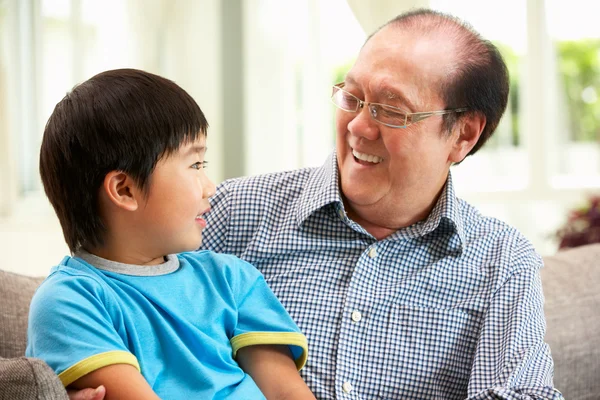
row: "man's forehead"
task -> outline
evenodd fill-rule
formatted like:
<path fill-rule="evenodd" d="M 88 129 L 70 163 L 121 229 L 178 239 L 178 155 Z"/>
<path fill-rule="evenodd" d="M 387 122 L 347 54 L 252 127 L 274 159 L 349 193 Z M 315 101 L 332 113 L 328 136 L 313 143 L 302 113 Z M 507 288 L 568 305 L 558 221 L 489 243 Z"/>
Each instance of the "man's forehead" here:
<path fill-rule="evenodd" d="M 455 63 L 455 57 L 451 53 L 453 46 L 446 46 L 447 40 L 443 39 L 438 40 L 432 36 L 425 36 L 397 29 L 393 30 L 385 28 L 370 39 L 361 50 L 355 64 L 348 74 L 347 78 L 362 84 L 369 81 L 369 87 L 363 89 L 377 91 L 385 95 L 386 91 L 391 98 L 396 93 L 403 95 L 416 103 L 420 103 L 414 96 L 415 92 L 419 93 L 418 98 L 426 102 L 422 97 L 432 95 L 438 91 L 442 83 Z"/>

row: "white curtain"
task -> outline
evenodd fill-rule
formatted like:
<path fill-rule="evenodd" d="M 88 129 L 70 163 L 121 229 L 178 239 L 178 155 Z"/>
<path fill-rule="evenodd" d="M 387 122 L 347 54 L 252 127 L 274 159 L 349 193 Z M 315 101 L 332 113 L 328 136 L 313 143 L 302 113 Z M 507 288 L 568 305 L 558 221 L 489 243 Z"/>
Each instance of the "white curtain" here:
<path fill-rule="evenodd" d="M 370 1 L 360 0 L 346 0 L 366 34 L 369 35 L 384 24 L 399 14 L 414 8 L 429 7 L 429 0 L 374 0 Z"/>

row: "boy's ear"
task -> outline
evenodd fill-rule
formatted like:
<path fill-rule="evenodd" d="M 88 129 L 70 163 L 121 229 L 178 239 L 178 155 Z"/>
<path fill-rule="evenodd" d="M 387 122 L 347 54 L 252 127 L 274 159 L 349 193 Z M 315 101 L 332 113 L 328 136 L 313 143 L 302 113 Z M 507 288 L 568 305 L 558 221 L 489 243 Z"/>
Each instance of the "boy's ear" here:
<path fill-rule="evenodd" d="M 457 163 L 461 162 L 468 154 L 478 141 L 486 125 L 486 116 L 480 113 L 474 113 L 458 121 L 459 127 L 459 133 L 453 146 L 453 148 L 450 154 L 450 161 Z"/>
<path fill-rule="evenodd" d="M 104 177 L 103 188 L 107 197 L 111 203 L 118 207 L 128 211 L 135 211 L 138 207 L 138 198 L 140 194 L 134 181 L 126 173 L 119 171 L 111 171 Z"/>

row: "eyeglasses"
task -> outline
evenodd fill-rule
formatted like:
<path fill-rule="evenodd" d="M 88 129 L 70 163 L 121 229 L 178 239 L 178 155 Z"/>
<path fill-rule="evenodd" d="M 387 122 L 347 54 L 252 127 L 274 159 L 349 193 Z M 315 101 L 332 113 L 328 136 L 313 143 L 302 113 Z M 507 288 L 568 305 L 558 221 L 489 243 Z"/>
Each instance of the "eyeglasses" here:
<path fill-rule="evenodd" d="M 451 113 L 468 111 L 468 108 L 460 108 L 449 110 L 409 113 L 399 108 L 383 104 L 367 102 L 361 100 L 347 91 L 343 90 L 344 82 L 333 85 L 333 90 L 331 98 L 332 103 L 342 110 L 348 112 L 356 112 L 361 108 L 368 107 L 369 113 L 374 120 L 386 126 L 393 128 L 405 128 L 410 125 L 434 115 L 442 115 Z"/>

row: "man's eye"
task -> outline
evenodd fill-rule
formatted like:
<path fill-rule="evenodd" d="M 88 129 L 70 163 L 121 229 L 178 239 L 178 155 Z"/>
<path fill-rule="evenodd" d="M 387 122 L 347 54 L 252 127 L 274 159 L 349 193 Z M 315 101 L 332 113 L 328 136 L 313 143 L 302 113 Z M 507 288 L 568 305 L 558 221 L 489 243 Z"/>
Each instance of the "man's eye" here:
<path fill-rule="evenodd" d="M 197 170 L 206 168 L 208 163 L 207 161 L 200 161 L 195 163 L 191 166 L 193 169 L 197 169 Z"/>
<path fill-rule="evenodd" d="M 385 118 L 403 120 L 406 118 L 406 114 L 403 113 L 399 111 L 389 109 L 385 107 L 380 107 L 379 111 L 379 115 L 381 118 Z"/>

